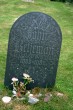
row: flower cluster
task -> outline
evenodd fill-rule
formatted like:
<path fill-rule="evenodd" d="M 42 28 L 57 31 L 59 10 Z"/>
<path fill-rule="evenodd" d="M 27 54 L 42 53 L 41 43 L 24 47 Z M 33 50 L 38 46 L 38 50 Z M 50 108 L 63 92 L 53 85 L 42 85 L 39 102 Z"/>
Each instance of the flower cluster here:
<path fill-rule="evenodd" d="M 23 74 L 24 84 L 25 86 L 31 82 L 34 82 L 34 80 L 32 80 L 32 79 L 28 74 L 24 73 Z"/>
<path fill-rule="evenodd" d="M 24 82 L 19 82 L 19 80 L 17 78 L 13 77 L 12 79 L 12 83 L 10 84 L 13 84 L 13 89 L 12 93 L 13 91 L 13 96 L 21 97 L 23 93 L 24 95 L 26 92 L 26 85 L 32 82 L 34 82 L 34 80 L 32 80 L 32 79 L 28 74 L 24 73 L 23 72 L 23 76 Z"/>

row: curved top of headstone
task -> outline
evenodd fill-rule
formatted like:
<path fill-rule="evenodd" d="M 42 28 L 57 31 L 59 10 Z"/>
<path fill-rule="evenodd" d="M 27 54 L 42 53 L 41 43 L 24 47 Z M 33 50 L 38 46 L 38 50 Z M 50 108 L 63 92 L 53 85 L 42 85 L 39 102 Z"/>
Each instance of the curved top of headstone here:
<path fill-rule="evenodd" d="M 51 33 L 55 33 L 53 32 L 60 34 L 61 36 L 61 31 L 59 26 L 57 22 L 50 16 L 46 14 L 39 12 L 32 12 L 25 14 L 18 18 L 13 25 L 11 29 L 11 32 L 15 30 L 14 29 L 18 30 L 21 29 L 19 30 L 23 29 L 26 30 L 30 33 L 33 28 L 35 29 L 33 30 L 38 29 L 39 29 L 49 33 L 50 32 Z"/>
<path fill-rule="evenodd" d="M 46 85 L 49 86 L 53 86 L 55 82 L 55 80 L 57 69 L 59 56 L 60 52 L 62 37 L 61 31 L 59 26 L 55 20 L 51 17 L 50 16 L 40 12 L 30 12 L 18 18 L 13 25 L 10 31 L 9 40 L 8 48 L 7 61 L 6 69 L 5 80 L 5 85 L 8 87 L 12 77 L 18 77 L 21 81 L 22 75 L 25 72 L 29 74 L 34 80 L 34 85 L 32 86 L 37 86 L 46 87 Z M 8 79 L 9 77 L 9 81 Z"/>

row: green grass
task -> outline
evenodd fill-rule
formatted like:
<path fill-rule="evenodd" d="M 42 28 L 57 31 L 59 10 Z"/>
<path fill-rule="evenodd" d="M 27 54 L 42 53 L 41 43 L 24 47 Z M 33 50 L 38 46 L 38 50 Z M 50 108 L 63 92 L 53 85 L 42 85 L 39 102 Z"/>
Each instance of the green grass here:
<path fill-rule="evenodd" d="M 0 98 L 2 98 L 2 96 L 8 94 L 4 88 L 4 83 L 3 85 L 5 72 L 6 60 L 7 50 L 9 34 L 10 29 L 12 25 L 15 20 L 16 19 L 23 14 L 34 11 L 37 11 L 45 13 L 51 16 L 57 21 L 61 28 L 62 32 L 62 37 L 63 35 L 62 41 L 62 45 L 61 52 L 60 56 L 58 69 L 57 73 L 56 84 L 54 89 L 53 92 L 56 91 L 58 91 L 63 92 L 66 97 L 62 98 L 59 98 L 55 96 L 54 95 L 50 102 L 46 103 L 45 103 L 42 101 L 35 105 L 28 105 L 26 102 L 25 104 L 22 102 L 16 102 L 18 101 L 11 103 L 13 104 L 4 105 L 0 100 L 0 110 L 36 110 L 73 110 L 73 4 L 68 4 L 56 2 L 51 2 L 48 0 L 35 0 L 35 2 L 33 3 L 28 3 L 24 2 L 21 0 L 0 0 Z"/>

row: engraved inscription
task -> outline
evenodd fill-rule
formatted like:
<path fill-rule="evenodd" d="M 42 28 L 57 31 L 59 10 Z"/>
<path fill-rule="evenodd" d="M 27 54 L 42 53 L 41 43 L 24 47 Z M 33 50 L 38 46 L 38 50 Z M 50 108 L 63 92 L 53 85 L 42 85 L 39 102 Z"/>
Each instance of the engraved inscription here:
<path fill-rule="evenodd" d="M 35 54 L 33 53 L 38 54 L 49 54 L 49 47 L 45 46 L 47 47 L 45 47 L 41 45 L 42 46 L 38 45 L 28 44 L 24 44 L 22 47 L 21 44 L 19 48 L 20 50 L 21 51 L 27 53 L 31 53 Z"/>

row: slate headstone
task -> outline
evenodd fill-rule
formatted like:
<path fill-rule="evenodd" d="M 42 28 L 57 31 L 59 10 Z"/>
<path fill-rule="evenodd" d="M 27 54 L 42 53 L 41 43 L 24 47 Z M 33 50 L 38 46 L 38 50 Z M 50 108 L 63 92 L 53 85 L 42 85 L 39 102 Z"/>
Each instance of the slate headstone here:
<path fill-rule="evenodd" d="M 5 76 L 5 83 L 4 81 L 5 86 L 9 87 L 10 89 L 11 85 L 11 81 L 12 77 L 16 77 L 21 81 L 22 81 L 23 73 L 26 73 L 30 75 L 34 81 L 34 83 L 31 83 L 28 87 L 28 88 L 32 88 L 37 86 L 40 87 L 53 87 L 55 84 L 57 70 L 59 57 L 60 53 L 62 37 L 61 31 L 59 26 L 55 20 L 51 17 L 50 16 L 40 12 L 30 12 L 32 13 L 28 13 L 18 18 L 13 25 L 10 31 L 8 47 L 7 60 Z"/>

